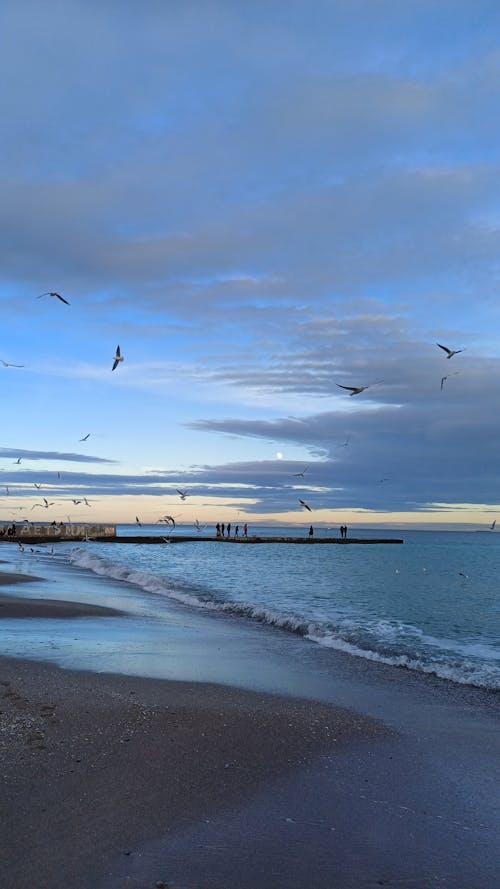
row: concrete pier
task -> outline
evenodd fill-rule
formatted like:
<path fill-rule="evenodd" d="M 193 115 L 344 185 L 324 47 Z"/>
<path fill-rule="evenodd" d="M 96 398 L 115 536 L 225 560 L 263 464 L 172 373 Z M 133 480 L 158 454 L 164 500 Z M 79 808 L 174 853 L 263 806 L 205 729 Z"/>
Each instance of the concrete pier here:
<path fill-rule="evenodd" d="M 117 536 L 115 525 L 76 523 L 36 523 L 16 523 L 0 524 L 0 543 L 24 543 L 29 544 L 67 542 L 82 542 L 89 541 L 110 544 L 128 544 L 165 545 L 165 543 L 202 542 L 215 542 L 221 545 L 284 544 L 318 545 L 331 544 L 339 545 L 368 544 L 403 544 L 403 539 L 389 538 L 323 537 L 295 536 L 273 536 L 223 537 L 179 534 L 175 532 L 169 534 L 167 529 L 165 535 L 125 535 Z"/>
<path fill-rule="evenodd" d="M 328 544 L 348 545 L 355 544 L 403 544 L 403 539 L 383 538 L 349 538 L 343 539 L 338 537 L 326 538 L 322 537 L 310 538 L 306 536 L 288 537 L 260 537 L 256 536 L 229 538 L 183 535 L 173 533 L 170 537 L 167 533 L 164 537 L 148 536 L 120 536 L 103 538 L 96 542 L 119 544 L 129 543 L 136 544 L 157 544 L 191 542 L 201 543 L 206 542 L 215 542 L 221 545 L 277 544 L 301 544 L 305 545 Z"/>

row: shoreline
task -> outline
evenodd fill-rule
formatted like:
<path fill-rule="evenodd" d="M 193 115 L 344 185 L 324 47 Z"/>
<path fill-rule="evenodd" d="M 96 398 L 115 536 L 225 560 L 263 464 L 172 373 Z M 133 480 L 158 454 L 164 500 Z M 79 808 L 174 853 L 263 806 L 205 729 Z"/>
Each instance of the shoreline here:
<path fill-rule="evenodd" d="M 0 746 L 3 765 L 0 801 L 0 870 L 9 889 L 35 884 L 38 889 L 63 889 L 75 882 L 84 889 L 143 889 L 162 881 L 171 889 L 354 889 L 387 884 L 448 885 L 454 889 L 492 889 L 500 871 L 498 836 L 500 829 L 500 741 L 498 729 L 498 694 L 327 650 L 273 630 L 181 611 L 162 637 L 162 657 L 177 665 L 182 680 L 72 669 L 72 637 L 79 635 L 67 620 L 70 657 L 57 666 L 42 659 L 0 657 Z M 106 639 L 123 618 L 96 616 L 88 626 L 105 628 Z M 125 621 L 142 618 L 134 609 L 134 590 L 126 588 Z M 55 588 L 44 579 L 36 591 L 48 594 Z M 47 654 L 57 631 L 51 624 Z M 96 671 L 101 661 L 96 658 L 88 661 Z M 128 633 L 118 643 L 127 645 Z"/>

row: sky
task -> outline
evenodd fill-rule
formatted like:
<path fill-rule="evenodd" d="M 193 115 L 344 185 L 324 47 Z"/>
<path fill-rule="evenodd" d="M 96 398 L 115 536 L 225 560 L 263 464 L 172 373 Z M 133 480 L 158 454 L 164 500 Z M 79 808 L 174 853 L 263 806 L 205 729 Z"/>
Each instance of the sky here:
<path fill-rule="evenodd" d="M 108 0 L 6 0 L 0 6 L 0 362 L 0 520 L 154 522 L 168 513 L 179 523 L 232 522 L 404 527 L 487 528 L 499 513 L 500 367 L 500 7 L 496 0 L 256 0 L 146 1 L 137 5 Z M 354 396 L 340 386 L 368 387 Z M 117 344 L 124 359 L 112 370 Z M 450 359 L 437 343 L 458 351 Z"/>

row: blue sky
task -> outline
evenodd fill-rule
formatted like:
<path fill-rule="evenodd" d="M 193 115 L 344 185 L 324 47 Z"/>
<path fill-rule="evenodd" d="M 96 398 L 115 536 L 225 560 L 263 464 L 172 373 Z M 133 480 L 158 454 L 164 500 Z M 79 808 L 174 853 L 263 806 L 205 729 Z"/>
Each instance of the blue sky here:
<path fill-rule="evenodd" d="M 0 517 L 150 521 L 174 513 L 180 522 L 234 520 L 364 524 L 487 526 L 499 508 L 498 474 L 500 325 L 499 278 L 500 10 L 495 2 L 367 0 L 238 3 L 5 2 L 0 10 L 1 127 L 0 360 L 23 367 L 1 366 Z M 336 384 L 370 387 L 352 398 Z M 449 360 L 435 342 L 464 350 Z M 60 292 L 71 304 L 37 296 L 46 291 Z M 125 360 L 111 372 L 117 343 Z M 93 511 L 71 503 L 86 495 Z M 181 502 L 176 488 L 190 491 Z M 45 511 L 41 496 L 55 504 Z M 298 498 L 311 504 L 306 515 Z"/>

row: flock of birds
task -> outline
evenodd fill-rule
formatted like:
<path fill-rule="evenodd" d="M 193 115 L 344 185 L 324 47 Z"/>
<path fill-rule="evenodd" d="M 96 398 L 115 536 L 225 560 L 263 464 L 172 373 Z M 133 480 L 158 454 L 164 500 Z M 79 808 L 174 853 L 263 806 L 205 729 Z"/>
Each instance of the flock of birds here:
<path fill-rule="evenodd" d="M 350 386 L 337 383 L 338 387 L 348 392 L 351 397 L 359 395 L 373 386 L 383 384 L 383 379 L 376 382 L 360 386 Z M 70 302 L 66 298 L 56 291 L 50 291 L 41 294 L 35 298 L 51 297 L 69 306 Z M 445 353 L 448 360 L 466 349 L 452 349 L 440 343 L 436 343 L 437 347 Z M 121 353 L 120 345 L 117 345 L 111 368 L 113 372 L 124 361 L 124 357 Z M 175 528 L 175 516 L 166 515 L 157 520 Z M 43 502 L 35 504 L 30 508 L 34 509 L 38 507 L 47 509 L 55 503 L 43 498 Z M 0 358 L 1 364 L 6 368 L 23 368 L 24 365 L 13 363 Z M 86 497 L 79 499 L 72 499 L 73 504 L 78 505 L 82 503 L 91 506 Z M 442 376 L 440 386 L 442 392 L 445 383 L 449 376 L 459 374 L 455 372 Z M 306 510 L 312 513 L 312 509 L 307 502 L 299 498 L 299 503 Z M 189 495 L 188 491 L 176 489 L 183 502 Z M 308 466 L 293 475 L 298 478 L 304 478 Z M 78 440 L 84 443 L 91 437 L 90 431 Z M 202 527 L 197 518 L 194 525 L 199 531 Z M 141 525 L 140 519 L 136 516 L 136 524 Z M 16 464 L 21 464 L 21 458 L 17 458 Z M 495 526 L 495 521 L 490 529 L 493 530 Z M 39 489 L 40 485 L 35 483 L 35 487 Z M 349 444 L 347 438 L 345 445 Z M 7 486 L 7 493 L 10 493 Z"/>

